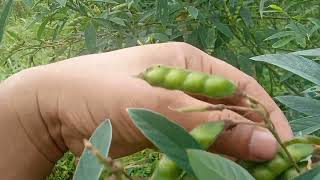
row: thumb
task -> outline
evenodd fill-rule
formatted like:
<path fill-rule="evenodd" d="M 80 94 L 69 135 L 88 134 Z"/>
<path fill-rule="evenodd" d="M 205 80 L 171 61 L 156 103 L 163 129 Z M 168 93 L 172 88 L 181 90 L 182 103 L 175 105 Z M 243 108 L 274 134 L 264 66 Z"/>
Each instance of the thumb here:
<path fill-rule="evenodd" d="M 252 125 L 247 124 L 253 122 L 240 115 L 235 112 L 228 110 L 205 112 L 196 112 L 182 113 L 171 110 L 168 108 L 161 110 L 170 118 L 175 120 L 184 127 L 190 130 L 196 126 L 200 124 L 208 121 L 225 120 L 231 120 L 237 123 L 247 123 L 245 124 L 240 124 L 229 130 L 227 130 L 221 134 L 213 146 L 212 150 L 217 152 L 235 157 L 241 159 L 252 160 L 256 160 L 260 161 L 265 160 L 272 159 L 276 153 L 278 148 L 277 142 L 271 133 L 266 129 L 258 126 Z M 166 94 L 162 97 L 167 97 L 166 103 L 169 107 L 174 108 L 178 108 L 192 106 L 203 106 L 209 104 L 191 97 L 183 93 L 169 91 L 171 92 Z"/>

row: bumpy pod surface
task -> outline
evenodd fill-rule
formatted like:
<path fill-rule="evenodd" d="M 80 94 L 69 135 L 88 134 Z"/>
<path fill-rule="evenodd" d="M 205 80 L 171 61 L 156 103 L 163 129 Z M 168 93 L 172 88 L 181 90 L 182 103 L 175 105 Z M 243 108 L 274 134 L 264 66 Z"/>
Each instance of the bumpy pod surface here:
<path fill-rule="evenodd" d="M 288 159 L 288 158 L 284 152 L 280 151 L 276 156 L 275 158 L 271 160 L 264 163 L 262 163 L 250 170 L 252 175 L 258 180 L 263 180 L 268 179 L 272 180 L 279 176 L 281 174 L 292 166 L 292 165 Z M 294 144 L 287 146 L 288 151 L 295 160 L 297 162 L 301 161 L 302 159 L 307 157 L 313 153 L 314 149 L 313 145 L 307 144 Z"/>
<path fill-rule="evenodd" d="M 179 90 L 186 92 L 186 93 L 197 94 L 209 97 L 224 97 L 233 95 L 236 91 L 237 88 L 235 84 L 229 80 L 223 77 L 214 75 L 210 75 L 202 72 L 192 71 L 179 68 L 172 67 L 161 65 L 155 65 L 148 68 L 142 73 L 138 76 L 148 82 L 150 85 L 164 88 L 168 89 Z"/>
<path fill-rule="evenodd" d="M 299 174 L 294 167 L 292 167 L 288 169 L 283 173 L 281 175 L 278 179 L 281 180 L 292 180 L 297 176 L 299 176 Z M 305 162 L 301 163 L 298 164 L 301 171 L 301 173 L 302 173 L 308 170 L 307 167 L 307 163 Z"/>
<path fill-rule="evenodd" d="M 223 121 L 210 121 L 212 122 L 208 122 L 201 124 L 190 131 L 190 135 L 201 145 L 203 149 L 208 149 L 212 143 L 216 140 L 217 136 L 224 130 L 225 126 L 225 122 Z M 157 166 L 152 175 L 151 180 L 176 180 L 180 178 L 178 177 L 181 177 L 182 170 L 177 166 L 175 162 L 171 160 L 165 155 L 160 159 L 160 160 Z M 192 176 L 187 174 L 181 178 L 184 180 L 193 180 L 197 179 Z"/>

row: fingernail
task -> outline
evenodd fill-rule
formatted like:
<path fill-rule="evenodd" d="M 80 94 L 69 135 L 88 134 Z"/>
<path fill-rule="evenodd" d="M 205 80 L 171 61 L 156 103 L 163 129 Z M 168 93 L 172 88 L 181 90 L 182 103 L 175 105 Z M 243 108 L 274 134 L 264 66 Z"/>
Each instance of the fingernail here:
<path fill-rule="evenodd" d="M 253 159 L 262 161 L 263 160 L 268 160 L 273 158 L 277 151 L 277 144 L 276 140 L 270 132 L 268 131 L 257 129 L 253 132 L 251 139 L 250 138 L 249 151 L 250 155 Z"/>

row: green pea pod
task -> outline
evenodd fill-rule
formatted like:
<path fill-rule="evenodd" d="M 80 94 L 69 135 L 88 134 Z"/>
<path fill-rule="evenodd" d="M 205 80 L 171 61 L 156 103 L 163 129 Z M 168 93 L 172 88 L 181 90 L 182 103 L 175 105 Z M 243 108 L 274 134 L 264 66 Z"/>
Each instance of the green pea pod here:
<path fill-rule="evenodd" d="M 280 151 L 275 158 L 271 160 L 264 163 L 259 164 L 254 168 L 251 171 L 252 175 L 258 180 L 264 180 L 267 178 L 266 177 L 271 180 L 274 179 L 286 170 L 292 166 L 286 154 L 281 150 Z M 307 157 L 313 153 L 314 149 L 313 145 L 307 144 L 293 144 L 288 146 L 287 147 L 287 148 L 289 152 L 295 161 L 298 162 Z"/>
<path fill-rule="evenodd" d="M 171 160 L 165 155 L 163 155 L 158 164 L 152 175 L 151 180 L 177 180 L 180 176 L 182 172 L 182 170 L 177 166 L 175 162 Z"/>
<path fill-rule="evenodd" d="M 190 133 L 191 136 L 201 145 L 203 149 L 208 149 L 212 144 L 220 133 L 225 129 L 226 125 L 225 121 L 212 121 L 200 125 L 193 129 Z M 182 170 L 177 166 L 175 162 L 171 160 L 165 155 L 160 160 L 157 166 L 152 175 L 151 180 L 175 180 L 180 178 L 182 173 Z M 185 175 L 182 179 L 192 179 L 194 178 L 189 175 Z"/>
<path fill-rule="evenodd" d="M 214 97 L 218 98 L 221 97 L 225 97 L 233 95 L 236 91 L 237 87 L 234 83 L 220 76 L 212 75 L 207 74 L 202 72 L 192 71 L 179 68 L 172 67 L 161 65 L 155 65 L 148 68 L 142 73 L 138 77 L 144 80 L 150 84 L 150 85 L 164 88 L 168 89 L 179 90 L 192 94 L 196 94 L 209 97 Z"/>
<path fill-rule="evenodd" d="M 295 178 L 299 179 L 303 179 L 304 178 L 296 178 L 299 176 L 307 172 L 308 171 L 310 170 L 307 168 L 308 162 L 304 161 L 305 162 L 302 162 L 298 164 L 301 171 L 300 175 L 293 166 L 292 168 L 291 168 L 284 172 L 278 179 L 281 180 L 292 180 L 297 179 Z M 311 165 L 311 169 L 315 169 L 313 168 L 319 167 L 320 163 L 318 162 L 316 163 L 315 163 Z"/>
<path fill-rule="evenodd" d="M 275 176 L 272 171 L 267 168 L 268 167 L 262 166 L 257 166 L 251 173 L 253 177 L 255 177 L 256 180 L 274 180 L 275 178 Z"/>
<path fill-rule="evenodd" d="M 290 167 L 292 168 L 287 169 L 285 172 L 280 175 L 278 179 L 281 180 L 293 180 L 293 178 L 294 178 L 299 175 L 299 174 L 294 167 Z M 302 174 L 304 172 L 307 171 L 307 162 L 303 162 L 298 164 L 299 166 L 299 170 L 300 168 Z"/>
<path fill-rule="evenodd" d="M 312 154 L 314 150 L 314 146 L 310 144 L 293 144 L 288 146 L 287 145 L 287 149 L 291 155 L 294 159 L 294 160 L 298 162 L 299 161 L 304 158 Z M 287 158 L 286 154 L 282 151 L 280 152 L 284 158 L 288 159 Z"/>
<path fill-rule="evenodd" d="M 295 144 L 311 144 L 320 145 L 320 137 L 315 136 L 311 135 L 308 135 L 304 136 L 298 136 L 288 141 L 284 142 L 284 145 L 288 145 Z"/>

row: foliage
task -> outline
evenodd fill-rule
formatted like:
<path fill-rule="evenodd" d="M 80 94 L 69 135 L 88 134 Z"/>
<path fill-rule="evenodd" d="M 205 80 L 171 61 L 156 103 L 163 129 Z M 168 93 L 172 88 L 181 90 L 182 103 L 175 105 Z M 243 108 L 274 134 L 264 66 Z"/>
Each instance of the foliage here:
<path fill-rule="evenodd" d="M 90 147 L 86 147 L 83 152 L 79 160 L 79 162 L 75 171 L 74 178 L 74 179 L 81 180 L 85 180 L 93 178 L 94 179 L 98 179 L 101 175 L 103 171 L 104 167 L 103 168 L 103 163 L 100 163 L 101 159 L 96 159 L 90 152 Z M 92 135 L 90 139 L 89 139 L 93 146 L 94 146 L 100 150 L 102 156 L 108 156 L 109 150 L 111 145 L 112 135 L 112 128 L 110 120 L 107 120 L 100 124 Z"/>
<path fill-rule="evenodd" d="M 288 107 L 300 113 L 300 114 L 295 117 L 292 117 L 292 121 L 289 122 L 293 128 L 295 134 L 304 135 L 313 133 L 320 129 L 320 121 L 319 117 L 320 113 L 319 109 L 320 107 L 320 102 L 317 98 L 317 86 L 304 90 L 301 94 L 305 94 L 306 97 L 296 96 L 279 96 L 275 98 Z M 257 56 L 250 59 L 257 61 L 261 61 L 275 65 L 282 68 L 307 80 L 315 84 L 316 85 L 320 85 L 320 65 L 314 61 L 302 56 L 318 57 L 320 53 L 320 48 L 316 49 L 313 49 L 286 54 L 276 54 Z"/>
<path fill-rule="evenodd" d="M 47 180 L 71 180 L 73 176 L 74 171 L 76 167 L 76 157 L 70 152 L 68 152 L 64 154 L 63 158 L 60 159 L 56 164 L 51 174 L 47 178 Z"/>
<path fill-rule="evenodd" d="M 221 0 L 217 1 L 207 0 L 194 1 L 190 0 L 101 0 L 88 1 L 70 0 L 59 0 L 55 1 L 24 1 L 25 5 L 18 1 L 12 18 L 18 19 L 13 23 L 11 22 L 5 34 L 6 40 L 1 51 L 1 58 L 4 64 L 10 68 L 10 64 L 15 67 L 24 62 L 30 66 L 37 64 L 48 63 L 74 56 L 89 53 L 106 51 L 143 44 L 171 41 L 184 41 L 194 45 L 211 54 L 226 61 L 258 79 L 261 83 L 266 84 L 266 80 L 273 79 L 267 84 L 271 93 L 282 85 L 291 91 L 298 88 L 286 80 L 281 81 L 281 74 L 273 69 L 263 68 L 260 63 L 253 63 L 247 60 L 253 56 L 269 53 L 294 51 L 299 49 L 316 47 L 319 43 L 319 30 L 320 24 L 319 15 L 319 2 L 315 0 L 306 1 L 292 0 L 275 1 L 267 0 L 256 1 L 250 0 Z M 29 34 L 28 42 L 23 38 L 27 35 L 20 33 L 22 28 L 35 33 Z M 20 9 L 29 13 L 31 17 L 21 17 Z M 19 29 L 14 28 L 16 21 L 20 25 Z M 297 8 L 301 8 L 298 12 Z"/>
<path fill-rule="evenodd" d="M 286 159 L 288 158 L 283 151 L 279 151 L 279 158 L 284 160 L 275 159 L 263 163 L 259 162 L 251 162 L 256 164 L 246 169 L 233 161 L 227 159 L 219 154 L 215 154 L 207 152 L 196 146 L 185 146 L 185 139 L 179 137 L 185 137 L 190 140 L 193 136 L 186 136 L 185 132 L 181 126 L 161 115 L 150 110 L 144 109 L 129 109 L 128 112 L 134 123 L 147 138 L 151 140 L 156 147 L 157 147 L 175 162 L 178 166 L 186 171 L 180 176 L 172 178 L 168 173 L 174 173 L 168 169 L 176 170 L 174 166 L 163 167 L 159 164 L 158 169 L 162 168 L 166 171 L 161 171 L 156 177 L 152 176 L 151 180 L 164 179 L 194 179 L 193 175 L 200 180 L 215 177 L 215 179 L 254 179 L 250 172 L 252 173 L 257 180 L 263 179 L 267 176 L 261 173 L 269 172 L 270 176 L 278 176 L 287 170 L 291 170 L 292 164 Z M 92 179 L 96 180 L 101 179 L 100 166 L 104 166 L 105 172 L 103 178 L 112 177 L 118 179 L 140 179 L 131 177 L 124 171 L 121 165 L 116 166 L 112 159 L 103 154 L 90 143 L 96 142 L 98 146 L 111 143 L 111 135 L 110 137 L 111 127 L 110 122 L 103 122 L 95 131 L 90 139 L 91 142 L 84 143 L 86 147 L 78 165 L 74 180 L 88 179 Z M 319 144 L 320 138 L 315 136 L 305 136 L 289 141 L 287 146 L 290 153 L 297 161 L 303 162 L 305 157 L 309 156 L 313 153 L 314 148 L 311 144 Z M 218 123 L 206 123 L 199 126 L 199 130 L 193 132 L 193 135 L 200 133 L 199 137 L 204 135 L 208 132 L 215 131 L 222 133 L 221 128 L 221 124 L 218 120 Z M 316 178 L 319 174 L 319 169 L 315 162 L 316 167 L 311 170 L 307 171 L 297 178 L 302 178 L 307 177 Z M 90 165 L 94 159 L 102 164 Z M 101 147 L 108 152 L 110 146 Z M 91 176 L 82 175 L 81 177 L 76 174 L 91 174 Z M 215 139 L 218 134 L 215 134 L 211 139 Z M 273 172 L 269 169 L 277 170 L 279 172 Z M 105 138 L 96 141 L 101 136 Z M 233 124 L 229 127 L 233 127 L 237 124 Z M 80 168 L 84 166 L 85 164 L 87 168 Z M 110 127 L 107 129 L 102 127 Z M 191 142 L 195 141 L 194 138 Z M 201 131 L 206 130 L 206 132 Z"/>
<path fill-rule="evenodd" d="M 318 48 L 320 40 L 319 32 L 320 24 L 320 2 L 316 0 L 218 0 L 155 0 L 71 0 L 39 1 L 27 0 L 20 1 L 6 0 L 0 2 L 0 80 L 4 79 L 10 75 L 23 69 L 38 65 L 51 63 L 68 58 L 84 54 L 102 52 L 138 45 L 171 41 L 183 41 L 191 44 L 214 56 L 222 59 L 257 79 L 265 88 L 271 96 L 276 96 L 280 106 L 285 112 L 296 135 L 315 133 L 319 128 L 319 115 L 317 108 L 320 98 L 318 67 L 320 52 Z M 142 152 L 133 156 L 124 158 L 130 173 L 146 176 L 150 175 L 159 154 L 155 152 L 146 153 Z M 64 159 L 58 162 L 53 174 L 48 178 L 65 179 L 72 174 L 75 158 L 68 152 Z M 252 56 L 258 56 L 261 60 L 251 61 Z M 309 106 L 308 112 L 300 110 Z M 146 166 L 139 162 L 147 162 Z M 137 166 L 132 166 L 137 162 Z"/>

